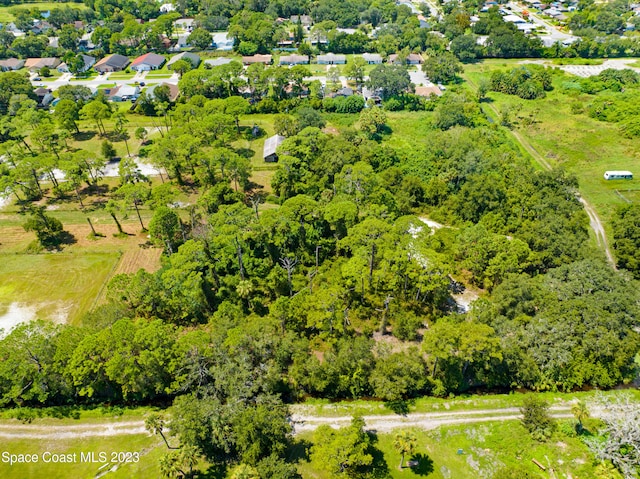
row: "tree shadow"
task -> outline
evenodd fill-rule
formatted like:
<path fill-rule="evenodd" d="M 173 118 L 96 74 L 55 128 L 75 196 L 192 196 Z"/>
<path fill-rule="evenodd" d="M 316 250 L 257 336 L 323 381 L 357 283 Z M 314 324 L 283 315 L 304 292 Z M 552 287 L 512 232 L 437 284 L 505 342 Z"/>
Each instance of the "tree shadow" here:
<path fill-rule="evenodd" d="M 309 461 L 309 452 L 312 445 L 310 441 L 303 439 L 295 439 L 290 442 L 286 451 L 286 458 L 288 462 L 296 463 L 302 461 Z"/>
<path fill-rule="evenodd" d="M 88 130 L 90 131 L 82 131 L 73 135 L 74 140 L 79 142 L 84 141 L 88 141 L 92 139 L 96 136 L 97 132 L 92 130 Z"/>
<path fill-rule="evenodd" d="M 418 463 L 410 468 L 416 475 L 426 476 L 434 472 L 434 464 L 432 459 L 427 455 L 422 453 L 418 453 L 411 456 L 410 461 L 415 461 Z"/>
<path fill-rule="evenodd" d="M 193 476 L 203 479 L 224 479 L 227 475 L 227 465 L 223 464 L 214 464 L 210 466 L 203 472 L 199 472 Z"/>
<path fill-rule="evenodd" d="M 385 407 L 389 409 L 393 412 L 399 415 L 405 415 L 409 413 L 411 406 L 415 404 L 414 398 L 409 400 L 399 400 L 387 401 L 384 403 Z"/>
<path fill-rule="evenodd" d="M 388 464 L 382 451 L 374 446 L 378 441 L 377 434 L 373 431 L 368 431 L 368 434 L 371 439 L 371 442 L 367 452 L 371 455 L 373 459 L 371 465 L 366 468 L 367 472 L 366 477 L 374 479 L 391 479 L 391 476 Z"/>
<path fill-rule="evenodd" d="M 59 240 L 61 245 L 71 245 L 77 243 L 77 240 L 74 235 L 70 233 L 67 231 L 62 231 L 59 235 Z"/>
<path fill-rule="evenodd" d="M 247 148 L 235 148 L 234 151 L 241 156 L 245 158 L 250 159 L 255 155 L 255 151 L 253 149 Z"/>

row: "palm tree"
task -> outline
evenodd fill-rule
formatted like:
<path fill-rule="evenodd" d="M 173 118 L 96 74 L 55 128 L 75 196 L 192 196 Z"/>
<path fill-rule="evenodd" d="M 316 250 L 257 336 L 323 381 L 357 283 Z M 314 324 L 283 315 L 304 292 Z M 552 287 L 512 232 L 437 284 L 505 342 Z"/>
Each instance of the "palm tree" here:
<path fill-rule="evenodd" d="M 193 468 L 198 464 L 200 455 L 197 448 L 193 446 L 189 445 L 184 445 L 181 449 L 179 455 L 181 464 L 189 469 L 189 476 L 191 477 L 193 473 Z"/>
<path fill-rule="evenodd" d="M 167 478 L 177 478 L 184 477 L 185 475 L 181 468 L 180 459 L 177 451 L 173 451 L 163 456 L 162 456 L 159 462 L 160 470 L 162 477 Z"/>
<path fill-rule="evenodd" d="M 578 427 L 581 432 L 583 428 L 583 421 L 589 417 L 589 411 L 584 401 L 577 401 L 571 406 L 571 411 L 574 416 L 578 421 Z"/>
<path fill-rule="evenodd" d="M 411 455 L 415 450 L 417 446 L 417 439 L 414 433 L 410 431 L 399 431 L 394 437 L 393 446 L 395 450 L 401 454 L 401 459 L 399 467 L 401 469 L 403 468 L 404 464 L 405 455 Z"/>
<path fill-rule="evenodd" d="M 244 464 L 239 464 L 233 471 L 230 477 L 232 479 L 260 479 L 258 472 L 252 467 L 248 465 Z"/>
<path fill-rule="evenodd" d="M 163 433 L 165 425 L 164 419 L 161 415 L 153 413 L 148 416 L 145 420 L 145 429 L 151 433 L 160 435 L 164 441 L 168 449 L 176 449 L 171 447 L 170 447 L 166 438 Z"/>

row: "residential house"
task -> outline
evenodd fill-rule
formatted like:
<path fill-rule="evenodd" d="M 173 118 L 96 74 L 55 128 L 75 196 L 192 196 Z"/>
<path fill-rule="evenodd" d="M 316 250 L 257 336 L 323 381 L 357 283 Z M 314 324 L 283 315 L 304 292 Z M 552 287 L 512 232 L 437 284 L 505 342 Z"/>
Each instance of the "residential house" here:
<path fill-rule="evenodd" d="M 230 63 L 235 60 L 234 59 L 223 57 L 218 57 L 220 58 L 209 59 L 205 60 L 205 65 L 207 65 L 211 67 L 215 67 L 225 65 Z"/>
<path fill-rule="evenodd" d="M 92 37 L 92 33 L 85 33 L 80 39 L 78 45 L 78 49 L 81 51 L 91 51 L 95 49 L 96 47 L 91 38 Z"/>
<path fill-rule="evenodd" d="M 354 92 L 352 88 L 348 87 L 344 87 L 329 95 L 331 97 L 349 97 L 354 95 Z"/>
<path fill-rule="evenodd" d="M 431 26 L 428 20 L 424 15 L 420 14 L 416 16 L 418 17 L 419 23 L 419 28 L 431 28 Z"/>
<path fill-rule="evenodd" d="M 197 54 L 188 52 L 183 52 L 174 56 L 168 61 L 167 66 L 170 70 L 173 64 L 181 60 L 189 61 L 194 68 L 198 67 L 200 63 L 200 58 Z"/>
<path fill-rule="evenodd" d="M 438 96 L 438 97 L 443 95 L 443 93 L 439 87 L 435 85 L 431 85 L 429 86 L 419 86 L 415 88 L 415 94 L 422 97 L 429 98 L 433 95 Z"/>
<path fill-rule="evenodd" d="M 112 72 L 121 71 L 125 69 L 130 62 L 128 57 L 121 55 L 117 54 L 113 54 L 103 58 L 94 65 L 94 69 L 100 73 Z"/>
<path fill-rule="evenodd" d="M 44 108 L 48 106 L 54 99 L 52 92 L 52 90 L 40 87 L 33 91 L 37 98 L 37 108 Z"/>
<path fill-rule="evenodd" d="M 147 53 L 136 58 L 131 64 L 130 70 L 143 71 L 158 70 L 163 66 L 167 59 L 164 56 L 153 53 Z"/>
<path fill-rule="evenodd" d="M 346 56 L 331 53 L 324 55 L 317 55 L 317 64 L 326 64 L 330 65 L 337 64 L 346 64 Z"/>
<path fill-rule="evenodd" d="M 84 63 L 83 67 L 79 71 L 79 73 L 83 73 L 87 71 L 96 63 L 96 59 L 94 57 L 82 54 L 80 55 Z M 62 73 L 69 73 L 70 71 L 66 63 L 61 63 L 57 68 L 58 71 Z"/>
<path fill-rule="evenodd" d="M 217 50 L 228 51 L 232 50 L 234 45 L 234 38 L 228 36 L 228 32 L 220 32 L 212 34 L 212 44 Z"/>
<path fill-rule="evenodd" d="M 404 60 L 404 63 L 410 65 L 417 65 L 423 63 L 423 59 L 420 55 L 413 53 L 409 53 Z M 397 64 L 402 64 L 402 57 L 396 53 L 389 55 L 388 63 Z"/>
<path fill-rule="evenodd" d="M 48 22 L 44 20 L 34 20 L 34 24 L 30 31 L 34 33 L 34 34 L 39 35 L 44 33 L 52 29 L 52 25 Z"/>
<path fill-rule="evenodd" d="M 10 59 L 0 60 L 0 71 L 7 71 L 18 70 L 22 68 L 25 64 L 25 60 L 14 58 L 8 58 Z"/>
<path fill-rule="evenodd" d="M 279 62 L 280 65 L 290 65 L 309 64 L 309 57 L 302 55 L 292 54 L 290 55 L 285 55 L 280 57 Z"/>
<path fill-rule="evenodd" d="M 528 23 L 524 19 L 516 15 L 512 14 L 509 14 L 502 17 L 505 22 L 515 23 L 513 24 Z"/>
<path fill-rule="evenodd" d="M 381 64 L 383 60 L 381 55 L 376 53 L 364 53 L 363 55 L 362 53 L 362 58 L 369 64 Z"/>
<path fill-rule="evenodd" d="M 195 23 L 194 19 L 190 18 L 180 18 L 174 22 L 174 27 L 177 29 L 181 29 L 187 32 L 191 32 L 195 27 Z"/>
<path fill-rule="evenodd" d="M 185 48 L 187 48 L 191 46 L 188 40 L 188 38 L 190 34 L 180 34 L 182 35 L 178 35 L 178 39 L 174 48 L 174 50 L 181 50 Z"/>
<path fill-rule="evenodd" d="M 51 69 L 56 69 L 61 62 L 58 58 L 48 57 L 46 58 L 29 58 L 24 62 L 24 67 L 31 71 L 36 71 L 44 67 Z"/>
<path fill-rule="evenodd" d="M 253 64 L 254 63 L 258 63 L 271 64 L 272 62 L 272 55 L 268 55 L 254 54 L 256 55 L 248 56 L 243 56 L 242 59 L 242 63 L 245 65 Z"/>
<path fill-rule="evenodd" d="M 283 136 L 277 134 L 273 136 L 266 139 L 264 144 L 263 151 L 263 158 L 265 162 L 278 162 L 278 155 L 276 151 L 278 147 L 286 138 Z"/>
<path fill-rule="evenodd" d="M 179 90 L 178 85 L 164 82 L 163 83 L 157 84 L 149 87 L 145 92 L 148 96 L 155 99 L 155 91 L 157 87 L 162 86 L 167 86 L 169 90 L 169 101 L 174 103 L 179 95 Z"/>
<path fill-rule="evenodd" d="M 137 99 L 140 93 L 140 88 L 137 86 L 133 86 L 124 84 L 124 85 L 117 86 L 109 90 L 106 94 L 108 99 L 115 102 L 118 102 Z"/>
<path fill-rule="evenodd" d="M 290 18 L 290 22 L 294 24 L 296 24 L 300 23 L 302 26 L 307 27 L 311 26 L 312 22 L 311 16 L 307 15 L 292 15 Z"/>

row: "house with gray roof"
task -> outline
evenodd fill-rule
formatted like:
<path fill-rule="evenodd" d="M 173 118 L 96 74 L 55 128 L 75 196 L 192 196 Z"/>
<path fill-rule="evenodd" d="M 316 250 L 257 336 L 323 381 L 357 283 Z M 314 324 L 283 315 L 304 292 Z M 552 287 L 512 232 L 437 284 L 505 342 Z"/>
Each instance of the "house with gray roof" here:
<path fill-rule="evenodd" d="M 203 62 L 207 65 L 211 67 L 215 67 L 225 65 L 230 63 L 233 61 L 238 61 L 237 59 L 235 60 L 230 58 L 224 57 L 221 57 L 217 58 L 211 59 L 207 59 Z"/>
<path fill-rule="evenodd" d="M 108 99 L 115 102 L 118 102 L 137 99 L 140 93 L 140 88 L 137 86 L 122 84 L 124 85 L 117 86 L 111 89 L 107 95 Z"/>
<path fill-rule="evenodd" d="M 96 63 L 96 59 L 93 57 L 88 55 L 80 54 L 83 61 L 83 67 L 79 70 L 79 74 L 87 71 Z M 57 68 L 58 71 L 62 73 L 69 73 L 70 71 L 67 63 L 61 63 Z"/>
<path fill-rule="evenodd" d="M 363 55 L 362 53 L 362 57 L 367 63 L 368 64 L 381 64 L 383 60 L 381 55 L 376 53 L 364 53 Z"/>
<path fill-rule="evenodd" d="M 178 61 L 182 60 L 189 61 L 194 68 L 197 68 L 200 63 L 200 58 L 197 54 L 189 52 L 183 52 L 174 56 L 168 61 L 167 66 L 170 69 L 172 69 L 171 66 Z"/>
<path fill-rule="evenodd" d="M 0 60 L 0 70 L 4 72 L 5 71 L 19 70 L 24 66 L 25 60 L 14 58 L 8 58 L 10 59 Z"/>
<path fill-rule="evenodd" d="M 95 70 L 101 73 L 120 71 L 124 70 L 129 63 L 129 58 L 125 56 L 117 54 L 112 54 L 102 59 L 95 64 L 94 67 Z"/>

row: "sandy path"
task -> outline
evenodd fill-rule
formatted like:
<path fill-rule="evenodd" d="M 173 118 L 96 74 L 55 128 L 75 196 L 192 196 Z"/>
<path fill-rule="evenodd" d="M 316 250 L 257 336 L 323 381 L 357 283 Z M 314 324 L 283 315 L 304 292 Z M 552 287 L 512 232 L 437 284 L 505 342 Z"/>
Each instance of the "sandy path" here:
<path fill-rule="evenodd" d="M 116 421 L 97 424 L 87 424 L 67 425 L 57 426 L 53 425 L 5 424 L 0 424 L 0 438 L 15 439 L 74 439 L 79 438 L 142 434 L 146 433 L 143 421 L 114 422 Z"/>
<path fill-rule="evenodd" d="M 405 415 L 377 415 L 363 416 L 367 429 L 385 432 L 404 427 L 415 427 L 425 429 L 432 429 L 446 425 L 515 420 L 521 419 L 519 408 L 510 408 L 428 413 L 412 413 Z M 28 424 L 0 424 L 0 438 L 13 439 L 71 439 L 93 437 L 145 434 L 144 421 L 115 422 L 93 424 L 63 425 L 63 426 Z M 291 417 L 291 422 L 294 428 L 294 434 L 313 431 L 323 424 L 336 428 L 348 425 L 352 416 L 326 417 L 294 413 Z M 552 417 L 559 418 L 571 418 L 570 405 L 551 407 Z"/>

